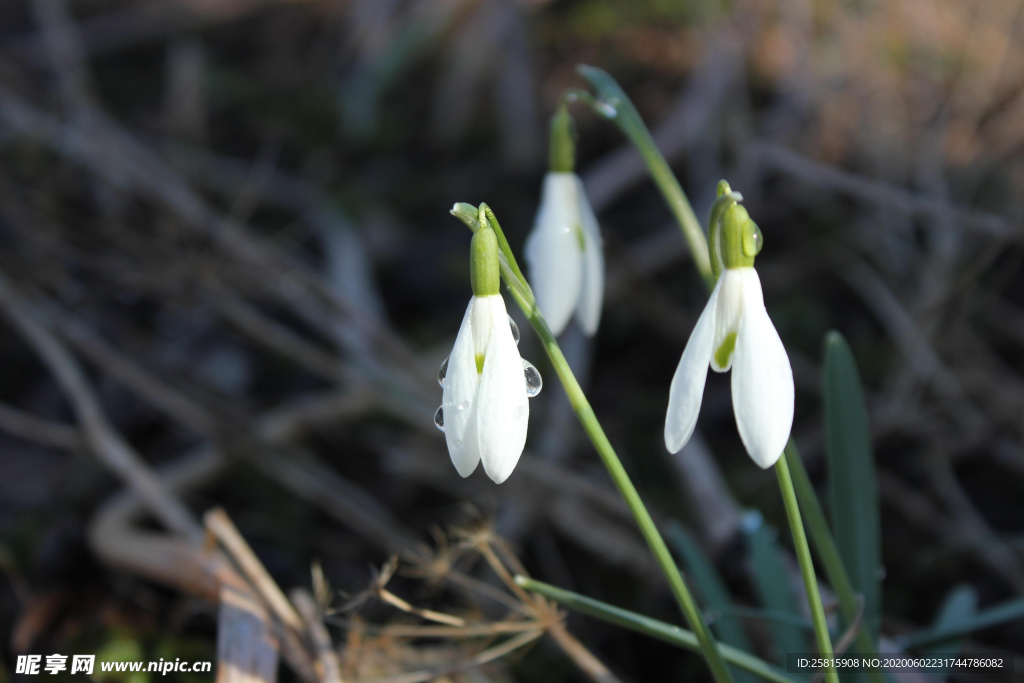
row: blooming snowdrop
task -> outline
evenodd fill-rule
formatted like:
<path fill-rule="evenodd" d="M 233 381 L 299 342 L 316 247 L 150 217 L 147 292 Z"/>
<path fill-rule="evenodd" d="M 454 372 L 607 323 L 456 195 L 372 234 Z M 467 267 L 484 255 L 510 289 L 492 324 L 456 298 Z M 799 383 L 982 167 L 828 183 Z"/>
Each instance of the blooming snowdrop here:
<path fill-rule="evenodd" d="M 761 246 L 761 233 L 742 206 L 734 204 L 726 209 L 719 226 L 713 220 L 711 240 L 712 258 L 722 270 L 715 287 L 690 336 L 672 381 L 665 428 L 665 441 L 669 452 L 676 453 L 687 443 L 695 428 L 709 366 L 718 373 L 732 370 L 731 385 L 734 413 L 741 440 L 752 459 L 763 469 L 774 465 L 782 453 L 790 434 L 794 411 L 794 386 L 789 359 L 781 340 L 765 309 L 760 281 L 752 263 Z"/>
<path fill-rule="evenodd" d="M 544 179 L 540 204 L 534 227 L 525 244 L 524 253 L 529 267 L 530 279 L 537 302 L 553 334 L 557 335 L 562 332 L 575 311 L 578 324 L 587 335 L 594 335 L 599 323 L 603 299 L 604 279 L 603 247 L 598 222 L 579 178 L 573 171 L 574 153 L 571 130 L 571 120 L 566 112 L 561 111 L 552 118 L 552 129 L 550 169 Z"/>
<path fill-rule="evenodd" d="M 487 226 L 474 233 L 471 250 L 471 275 L 473 296 L 467 308 L 450 357 L 441 367 L 438 378 L 443 387 L 442 405 L 435 414 L 435 424 L 444 431 L 451 459 L 460 475 L 467 478 L 481 461 L 488 476 L 499 485 L 509 477 L 521 456 L 526 441 L 529 413 L 528 398 L 540 391 L 540 376 L 535 367 L 521 358 L 517 347 L 518 331 L 510 321 L 499 288 L 498 246 L 494 231 Z"/>

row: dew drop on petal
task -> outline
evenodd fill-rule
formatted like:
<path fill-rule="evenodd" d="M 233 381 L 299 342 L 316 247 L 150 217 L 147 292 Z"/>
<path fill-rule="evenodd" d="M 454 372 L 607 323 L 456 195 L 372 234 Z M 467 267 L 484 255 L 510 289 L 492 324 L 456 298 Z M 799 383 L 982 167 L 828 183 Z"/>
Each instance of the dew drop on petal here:
<path fill-rule="evenodd" d="M 526 382 L 527 395 L 532 398 L 536 396 L 541 392 L 543 385 L 542 377 L 538 370 L 533 364 L 526 360 L 522 359 L 525 380 Z"/>
<path fill-rule="evenodd" d="M 454 447 L 457 448 L 461 447 L 462 443 L 462 440 L 456 440 L 454 443 Z"/>
<path fill-rule="evenodd" d="M 462 401 L 457 407 L 458 411 L 463 411 L 469 407 L 469 402 L 467 401 Z"/>
<path fill-rule="evenodd" d="M 445 428 L 444 425 L 444 419 L 443 406 L 440 406 L 437 410 L 434 415 L 434 424 L 439 430 L 443 432 Z"/>
<path fill-rule="evenodd" d="M 527 408 L 521 405 L 516 407 L 514 414 L 516 418 L 522 418 L 527 412 Z"/>
<path fill-rule="evenodd" d="M 518 346 L 520 342 L 520 331 L 518 326 L 512 318 L 508 315 L 508 319 L 513 337 L 516 344 Z M 445 367 L 447 363 L 446 360 Z"/>
<path fill-rule="evenodd" d="M 442 363 L 439 368 L 437 377 L 439 385 L 444 388 L 445 382 L 446 373 L 448 368 L 449 358 L 446 358 Z"/>

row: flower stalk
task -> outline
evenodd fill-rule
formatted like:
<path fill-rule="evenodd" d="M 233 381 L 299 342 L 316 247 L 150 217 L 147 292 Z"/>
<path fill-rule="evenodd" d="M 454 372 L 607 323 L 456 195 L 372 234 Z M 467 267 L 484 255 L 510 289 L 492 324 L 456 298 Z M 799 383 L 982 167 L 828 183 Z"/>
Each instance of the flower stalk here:
<path fill-rule="evenodd" d="M 590 104 L 597 114 L 616 124 L 635 146 L 679 225 L 688 244 L 696 267 L 709 291 L 714 287 L 716 279 L 712 273 L 705 234 L 682 188 L 663 155 L 658 149 L 651 135 L 628 96 L 611 76 L 601 69 L 585 65 L 578 65 L 577 71 L 592 84 L 598 93 L 599 100 L 588 94 L 586 98 L 576 91 L 570 94 Z"/>
<path fill-rule="evenodd" d="M 796 553 L 801 572 L 813 622 L 815 635 L 820 655 L 828 661 L 833 657 L 833 650 L 810 552 L 791 475 L 787 463 L 787 459 L 783 457 L 777 461 L 775 468 L 793 538 Z M 834 664 L 829 664 L 825 669 L 825 679 L 827 683 L 840 683 Z"/>
<path fill-rule="evenodd" d="M 634 517 L 640 530 L 668 581 L 671 590 L 697 640 L 701 650 L 717 683 L 732 683 L 733 679 L 713 636 L 666 544 L 599 422 L 537 304 L 533 293 L 518 267 L 514 256 L 493 212 L 485 203 L 475 213 L 468 204 L 456 204 L 451 213 L 465 222 L 474 232 L 488 225 L 494 230 L 499 244 L 501 276 L 538 335 L 554 369 L 562 384 L 572 407 L 608 472 Z"/>
<path fill-rule="evenodd" d="M 809 533 L 830 584 L 837 595 L 841 612 L 848 623 L 855 623 L 859 609 L 857 596 L 829 528 L 825 516 L 795 444 L 790 439 L 784 453 L 804 519 Z M 877 655 L 876 648 L 865 625 L 861 622 L 856 638 L 857 647 L 862 654 L 872 657 Z M 872 683 L 885 683 L 885 678 L 879 670 L 869 669 L 868 676 Z"/>

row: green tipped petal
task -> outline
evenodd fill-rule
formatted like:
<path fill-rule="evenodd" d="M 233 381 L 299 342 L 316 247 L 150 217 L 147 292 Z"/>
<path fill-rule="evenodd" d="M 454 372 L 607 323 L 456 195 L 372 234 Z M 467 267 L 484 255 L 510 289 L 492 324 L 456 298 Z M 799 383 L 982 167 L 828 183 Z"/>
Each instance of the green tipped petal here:
<path fill-rule="evenodd" d="M 721 367 L 725 367 L 729 366 L 729 362 L 736 345 L 737 332 L 730 332 L 715 352 L 715 362 Z"/>

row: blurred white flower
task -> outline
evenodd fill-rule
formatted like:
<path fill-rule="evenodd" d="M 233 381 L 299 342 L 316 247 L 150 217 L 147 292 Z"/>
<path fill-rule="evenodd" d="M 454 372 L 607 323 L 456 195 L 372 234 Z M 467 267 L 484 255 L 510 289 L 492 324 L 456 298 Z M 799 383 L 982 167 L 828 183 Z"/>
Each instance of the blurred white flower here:
<path fill-rule="evenodd" d="M 598 222 L 578 176 L 571 172 L 550 172 L 545 176 L 540 205 L 533 230 L 527 239 L 524 250 L 529 269 L 530 282 L 540 308 L 553 334 L 558 335 L 563 331 L 574 311 L 580 328 L 590 337 L 596 332 L 600 320 L 604 286 L 604 261 L 602 241 Z"/>
<path fill-rule="evenodd" d="M 780 338 L 765 309 L 759 276 L 753 266 L 724 269 L 691 334 L 671 384 L 665 431 L 665 442 L 669 452 L 676 453 L 686 444 L 694 431 L 705 385 L 708 365 L 717 372 L 732 370 L 731 386 L 734 413 L 740 437 L 750 456 L 761 467 L 767 469 L 779 459 L 790 435 L 794 411 L 794 386 L 790 361 Z"/>
<path fill-rule="evenodd" d="M 481 461 L 488 476 L 499 485 L 509 477 L 521 456 L 526 441 L 529 413 L 527 372 L 537 370 L 521 359 L 501 294 L 473 297 L 467 309 L 450 356 L 443 368 L 443 400 L 434 421 L 444 430 L 452 462 L 461 476 L 468 477 Z"/>

